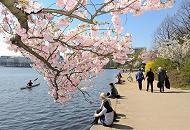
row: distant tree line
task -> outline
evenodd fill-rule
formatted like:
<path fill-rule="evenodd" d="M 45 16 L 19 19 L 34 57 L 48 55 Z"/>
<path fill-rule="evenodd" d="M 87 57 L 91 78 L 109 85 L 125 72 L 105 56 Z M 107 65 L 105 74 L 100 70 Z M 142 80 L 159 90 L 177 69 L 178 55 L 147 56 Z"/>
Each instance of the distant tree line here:
<path fill-rule="evenodd" d="M 172 79 L 173 79 L 173 85 L 177 87 L 190 86 L 190 1 L 188 0 L 182 0 L 181 5 L 175 14 L 171 16 L 168 15 L 157 29 L 155 32 L 153 40 L 154 42 L 155 48 L 159 53 L 159 58 L 154 62 L 159 66 L 165 66 L 163 67 L 171 71 L 168 73 L 170 74 Z"/>
<path fill-rule="evenodd" d="M 9 67 L 31 67 L 31 61 L 28 59 L 24 57 L 19 57 L 5 56 L 1 56 L 0 59 L 0 66 Z"/>

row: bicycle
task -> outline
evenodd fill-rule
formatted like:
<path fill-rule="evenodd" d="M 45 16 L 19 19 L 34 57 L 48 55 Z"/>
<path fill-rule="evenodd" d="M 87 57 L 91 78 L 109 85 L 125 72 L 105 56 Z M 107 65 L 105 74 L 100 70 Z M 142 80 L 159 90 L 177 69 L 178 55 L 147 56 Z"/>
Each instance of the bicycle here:
<path fill-rule="evenodd" d="M 133 79 L 131 75 L 131 70 L 128 74 L 127 80 L 130 82 L 133 82 Z"/>

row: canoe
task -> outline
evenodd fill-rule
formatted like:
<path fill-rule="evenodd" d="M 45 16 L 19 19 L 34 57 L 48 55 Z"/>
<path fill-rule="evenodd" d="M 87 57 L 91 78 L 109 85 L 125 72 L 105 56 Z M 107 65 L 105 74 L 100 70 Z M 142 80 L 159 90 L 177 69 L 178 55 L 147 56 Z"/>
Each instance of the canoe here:
<path fill-rule="evenodd" d="M 40 85 L 40 83 L 33 85 L 30 87 L 27 86 L 25 87 L 20 88 L 21 90 L 25 89 L 29 89 Z"/>

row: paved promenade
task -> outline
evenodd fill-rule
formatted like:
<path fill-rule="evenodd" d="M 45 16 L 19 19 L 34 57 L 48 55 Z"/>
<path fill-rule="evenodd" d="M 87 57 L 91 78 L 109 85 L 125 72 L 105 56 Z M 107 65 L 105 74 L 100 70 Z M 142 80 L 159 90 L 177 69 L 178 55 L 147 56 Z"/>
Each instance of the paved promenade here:
<path fill-rule="evenodd" d="M 174 89 L 166 90 L 165 93 L 160 93 L 156 85 L 157 82 L 154 83 L 154 93 L 148 92 L 146 90 L 146 81 L 144 81 L 143 86 L 143 90 L 139 91 L 137 87 L 137 82 L 132 82 L 126 81 L 126 83 L 122 85 L 117 85 L 116 87 L 122 97 L 121 99 L 112 99 L 112 105 L 115 110 L 119 115 L 118 120 L 112 127 L 105 127 L 101 125 L 93 125 L 90 130 L 147 130 L 190 130 L 190 91 Z M 123 79 L 127 80 L 126 79 L 127 74 L 123 74 Z"/>

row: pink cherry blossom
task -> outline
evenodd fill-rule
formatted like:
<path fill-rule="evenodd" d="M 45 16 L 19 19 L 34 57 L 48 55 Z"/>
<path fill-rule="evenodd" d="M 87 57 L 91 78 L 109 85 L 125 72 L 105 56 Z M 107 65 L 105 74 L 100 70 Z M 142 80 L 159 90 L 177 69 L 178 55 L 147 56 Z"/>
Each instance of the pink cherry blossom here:
<path fill-rule="evenodd" d="M 60 7 L 64 7 L 66 4 L 67 0 L 57 0 L 56 3 L 57 6 Z"/>
<path fill-rule="evenodd" d="M 26 29 L 19 27 L 17 27 L 15 31 L 16 31 L 16 33 L 22 37 L 26 38 L 27 37 L 26 30 Z"/>
<path fill-rule="evenodd" d="M 60 19 L 57 24 L 59 27 L 65 26 L 69 26 L 70 24 L 69 20 L 65 19 Z"/>
<path fill-rule="evenodd" d="M 21 10 L 21 13 L 27 14 L 28 18 L 26 22 L 28 27 L 23 27 L 16 16 L 14 16 L 0 1 L 0 10 L 1 16 L 0 23 L 2 26 L 0 32 L 5 36 L 4 40 L 8 44 L 10 49 L 16 52 L 21 51 L 24 56 L 30 58 L 33 67 L 43 75 L 49 86 L 49 94 L 54 98 L 56 102 L 65 103 L 71 99 L 71 94 L 77 91 L 81 81 L 87 80 L 91 75 L 91 77 L 102 71 L 103 66 L 107 64 L 110 56 L 117 62 L 123 64 L 127 61 L 129 61 L 133 58 L 129 56 L 134 52 L 131 46 L 132 37 L 129 33 L 124 36 L 120 35 L 124 30 L 121 23 L 120 15 L 129 13 L 131 12 L 136 15 L 140 15 L 145 10 L 159 9 L 169 7 L 174 3 L 171 1 L 162 4 L 157 0 L 148 0 L 142 5 L 141 1 L 137 0 L 133 2 L 128 0 L 114 0 L 109 4 L 104 7 L 99 13 L 95 14 L 95 18 L 91 20 L 90 19 L 97 10 L 93 10 L 90 5 L 87 5 L 87 0 L 82 0 L 78 4 L 79 0 L 56 0 L 56 8 L 50 8 L 50 12 L 44 12 L 43 7 L 33 0 L 29 0 L 25 2 L 21 1 L 15 1 L 14 6 Z M 105 22 L 99 21 L 98 16 L 102 14 L 100 12 L 105 13 L 109 13 L 113 16 L 111 20 L 113 25 L 109 24 L 110 19 L 105 18 Z M 19 34 L 21 42 L 26 48 L 11 44 L 11 39 L 15 39 Z M 52 9 L 56 12 L 51 13 Z M 107 0 L 104 2 L 108 2 L 111 0 Z M 103 3 L 99 5 L 99 6 L 105 4 Z M 97 9 L 99 7 L 95 5 Z"/>
<path fill-rule="evenodd" d="M 87 4 L 87 0 L 82 0 L 82 3 L 85 7 Z"/>

